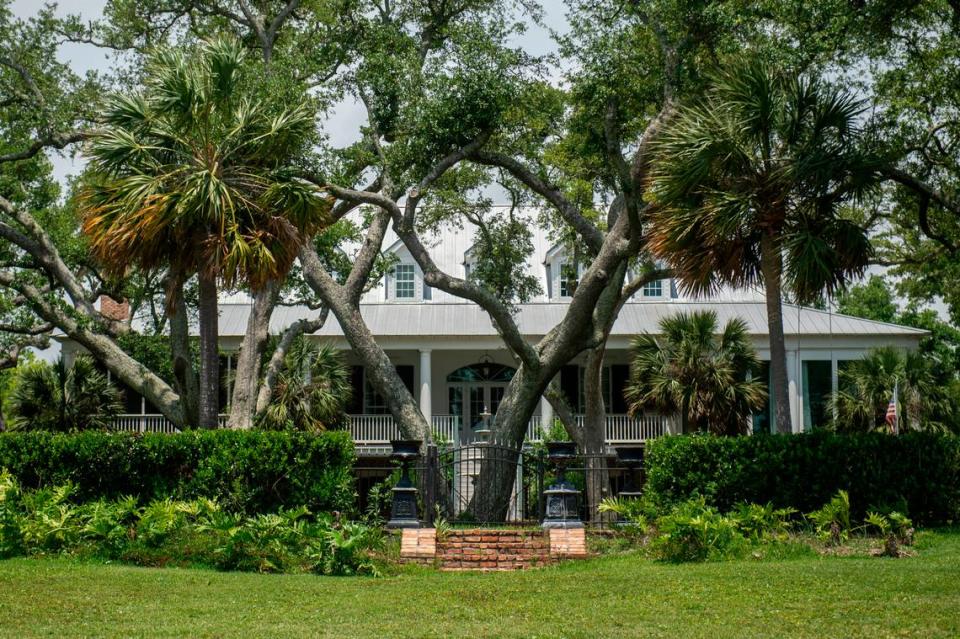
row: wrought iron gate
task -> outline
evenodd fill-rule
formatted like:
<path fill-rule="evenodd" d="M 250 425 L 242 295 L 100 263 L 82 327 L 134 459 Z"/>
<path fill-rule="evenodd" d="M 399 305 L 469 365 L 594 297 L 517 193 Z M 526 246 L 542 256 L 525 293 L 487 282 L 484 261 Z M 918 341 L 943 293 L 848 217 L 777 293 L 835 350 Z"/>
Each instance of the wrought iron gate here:
<path fill-rule="evenodd" d="M 426 519 L 430 520 L 438 514 L 451 522 L 492 523 L 534 523 L 541 519 L 543 504 L 544 461 L 542 455 L 501 445 L 479 443 L 440 450 L 430 446 L 425 461 L 422 485 Z M 498 486 L 510 486 L 509 491 L 498 490 L 497 498 L 505 502 L 498 510 L 506 514 L 495 522 L 484 516 L 478 516 L 475 505 L 487 499 L 487 503 L 495 497 L 484 493 Z"/>

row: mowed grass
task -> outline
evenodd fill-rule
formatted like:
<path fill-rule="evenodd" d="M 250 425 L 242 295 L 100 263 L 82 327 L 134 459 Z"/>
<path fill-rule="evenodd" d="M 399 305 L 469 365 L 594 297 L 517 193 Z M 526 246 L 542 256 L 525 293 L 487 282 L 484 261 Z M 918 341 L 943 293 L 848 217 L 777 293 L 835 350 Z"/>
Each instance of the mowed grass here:
<path fill-rule="evenodd" d="M 526 572 L 491 574 L 462 574 L 415 570 L 387 578 L 326 578 L 307 575 L 259 575 L 188 569 L 153 569 L 56 559 L 14 559 L 0 562 L 0 635 L 15 637 L 50 636 L 197 636 L 464 637 L 811 637 L 960 637 L 960 531 L 925 533 L 916 556 L 904 559 L 813 557 L 779 560 L 748 560 L 692 565 L 665 565 L 634 555 L 612 556 Z"/>

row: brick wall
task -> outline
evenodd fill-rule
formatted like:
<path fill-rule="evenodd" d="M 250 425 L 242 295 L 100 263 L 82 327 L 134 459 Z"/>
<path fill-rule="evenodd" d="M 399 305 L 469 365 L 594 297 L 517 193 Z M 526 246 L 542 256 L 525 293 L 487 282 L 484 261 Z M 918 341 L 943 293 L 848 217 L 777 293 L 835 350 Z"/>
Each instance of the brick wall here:
<path fill-rule="evenodd" d="M 401 556 L 404 560 L 422 563 L 433 557 L 436 564 L 443 570 L 516 570 L 556 563 L 559 559 L 585 557 L 586 551 L 584 529 L 552 530 L 548 533 L 540 530 L 491 530 L 485 529 L 448 531 L 438 538 L 435 529 L 403 530 L 401 545 Z"/>

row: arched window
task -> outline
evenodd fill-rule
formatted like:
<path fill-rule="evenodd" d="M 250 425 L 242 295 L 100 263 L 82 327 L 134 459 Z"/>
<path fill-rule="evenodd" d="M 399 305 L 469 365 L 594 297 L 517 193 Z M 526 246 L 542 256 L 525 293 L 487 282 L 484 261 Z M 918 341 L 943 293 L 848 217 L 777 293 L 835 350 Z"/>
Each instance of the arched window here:
<path fill-rule="evenodd" d="M 457 369 L 447 376 L 447 383 L 467 383 L 500 382 L 507 383 L 511 381 L 516 371 L 511 367 L 499 364 L 487 362 L 480 362 Z"/>

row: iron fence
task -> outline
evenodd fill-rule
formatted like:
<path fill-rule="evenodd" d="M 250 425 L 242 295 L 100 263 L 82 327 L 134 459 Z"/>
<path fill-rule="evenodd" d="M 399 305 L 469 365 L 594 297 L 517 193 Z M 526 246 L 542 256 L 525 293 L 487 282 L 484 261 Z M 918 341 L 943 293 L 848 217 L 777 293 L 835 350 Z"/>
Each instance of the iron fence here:
<path fill-rule="evenodd" d="M 425 455 L 411 467 L 411 476 L 418 489 L 419 512 L 421 520 L 431 525 L 438 516 L 453 525 L 489 526 L 496 525 L 537 525 L 543 520 L 545 508 L 544 490 L 559 481 L 560 472 L 539 446 L 520 449 L 491 444 L 476 444 L 467 446 L 440 448 L 428 445 Z M 564 480 L 579 491 L 579 515 L 584 524 L 600 527 L 611 525 L 616 519 L 611 513 L 600 513 L 598 506 L 603 499 L 617 496 L 624 492 L 635 494 L 643 488 L 642 468 L 622 463 L 614 453 L 579 454 L 564 470 Z M 355 467 L 359 508 L 364 511 L 376 510 L 383 516 L 389 511 L 390 489 L 399 476 L 398 467 L 385 458 Z"/>

